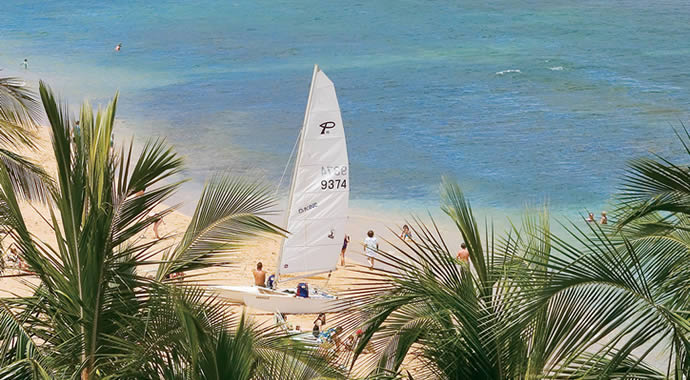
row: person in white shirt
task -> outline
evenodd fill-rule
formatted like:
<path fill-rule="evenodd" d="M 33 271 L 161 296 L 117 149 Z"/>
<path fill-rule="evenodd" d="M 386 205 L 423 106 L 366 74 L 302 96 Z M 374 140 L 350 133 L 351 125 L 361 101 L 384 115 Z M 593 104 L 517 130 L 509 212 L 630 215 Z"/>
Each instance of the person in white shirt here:
<path fill-rule="evenodd" d="M 365 250 L 365 254 L 370 263 L 370 270 L 373 270 L 376 255 L 379 248 L 378 240 L 374 235 L 374 231 L 370 229 L 367 233 L 367 237 L 364 241 Z"/>

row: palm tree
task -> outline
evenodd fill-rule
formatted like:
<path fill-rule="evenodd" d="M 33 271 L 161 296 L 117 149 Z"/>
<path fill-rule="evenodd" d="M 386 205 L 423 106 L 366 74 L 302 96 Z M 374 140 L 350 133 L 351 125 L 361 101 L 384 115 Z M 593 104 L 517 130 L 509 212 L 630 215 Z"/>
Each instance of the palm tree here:
<path fill-rule="evenodd" d="M 35 93 L 26 87 L 23 81 L 8 77 L 0 77 L 0 163 L 4 166 L 9 175 L 16 193 L 23 198 L 33 200 L 46 200 L 48 195 L 47 186 L 50 186 L 50 178 L 40 166 L 17 153 L 15 149 L 24 147 L 35 150 L 36 132 L 41 108 Z"/>
<path fill-rule="evenodd" d="M 150 217 L 152 210 L 170 197 L 181 184 L 174 176 L 182 169 L 182 160 L 161 140 L 147 142 L 139 155 L 133 155 L 131 144 L 114 153 L 111 144 L 117 101 L 117 95 L 105 108 L 95 113 L 87 103 L 80 110 L 81 130 L 72 132 L 68 109 L 56 100 L 50 89 L 41 82 L 40 93 L 52 134 L 52 146 L 57 164 L 56 184 L 49 193 L 51 207 L 48 219 L 54 231 L 55 245 L 38 240 L 26 226 L 9 170 L 0 165 L 0 221 L 16 244 L 33 277 L 30 295 L 0 298 L 0 379 L 108 379 L 112 378 L 165 379 L 280 378 L 287 370 L 298 371 L 305 379 L 317 374 L 339 375 L 316 352 L 268 329 L 256 326 L 244 317 L 233 316 L 226 303 L 205 291 L 203 287 L 182 281 L 170 275 L 179 272 L 211 268 L 219 262 L 228 262 L 247 240 L 260 235 L 285 233 L 281 229 L 263 219 L 274 205 L 269 191 L 262 185 L 222 175 L 215 177 L 205 186 L 190 224 L 177 245 L 165 247 L 134 238 L 171 209 Z M 159 264 L 156 276 L 146 275 L 146 265 Z"/>
<path fill-rule="evenodd" d="M 687 284 L 688 251 L 668 243 L 656 241 L 631 241 L 613 231 L 605 231 L 596 226 L 581 230 L 575 225 L 566 226 L 570 237 L 557 237 L 550 231 L 548 215 L 527 216 L 521 224 L 499 239 L 488 225 L 483 240 L 469 203 L 456 183 L 443 182 L 443 209 L 454 222 L 470 253 L 471 265 L 457 261 L 433 223 L 430 228 L 421 222 L 415 229 L 418 240 L 394 244 L 395 254 L 381 252 L 382 257 L 395 269 L 362 279 L 350 298 L 365 311 L 365 317 L 350 317 L 351 324 L 358 323 L 366 330 L 355 351 L 355 363 L 368 342 L 373 344 L 379 354 L 366 356 L 359 365 L 370 367 L 372 377 L 388 378 L 404 376 L 403 368 L 414 368 L 420 378 L 462 379 L 607 378 L 658 378 L 687 376 L 688 298 L 683 284 Z M 646 359 L 658 355 L 664 359 L 663 368 L 652 366 Z"/>

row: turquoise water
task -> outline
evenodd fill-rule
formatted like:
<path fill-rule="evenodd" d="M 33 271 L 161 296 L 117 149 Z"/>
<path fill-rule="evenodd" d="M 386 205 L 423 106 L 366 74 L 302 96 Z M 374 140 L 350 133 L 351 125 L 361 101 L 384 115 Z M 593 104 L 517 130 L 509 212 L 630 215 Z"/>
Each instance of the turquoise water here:
<path fill-rule="evenodd" d="M 73 104 L 87 98 L 100 103 L 120 89 L 120 129 L 139 138 L 164 135 L 187 157 L 192 193 L 211 172 L 228 169 L 278 182 L 300 128 L 313 64 L 317 62 L 336 84 L 348 136 L 353 200 L 366 207 L 436 208 L 441 175 L 456 177 L 477 205 L 500 212 L 547 200 L 555 211 L 573 216 L 585 209 L 600 210 L 615 190 L 626 160 L 653 152 L 674 159 L 684 157 L 671 129 L 687 119 L 690 100 L 690 4 L 686 1 L 513 1 L 509 2 L 403 1 L 336 2 L 332 1 L 130 1 L 125 4 L 85 4 L 75 1 L 4 1 L 0 32 L 0 64 L 5 73 L 46 79 Z M 29 71 L 19 68 L 23 58 L 29 59 Z M 121 41 L 124 47 L 118 54 L 112 48 Z"/>

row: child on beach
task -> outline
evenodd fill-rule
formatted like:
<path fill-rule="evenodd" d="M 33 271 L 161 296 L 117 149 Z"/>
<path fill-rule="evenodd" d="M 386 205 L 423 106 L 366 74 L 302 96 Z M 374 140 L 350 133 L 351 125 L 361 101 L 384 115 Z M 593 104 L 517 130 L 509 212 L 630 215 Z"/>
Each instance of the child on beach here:
<path fill-rule="evenodd" d="M 412 236 L 410 231 L 408 225 L 404 225 L 401 232 L 400 237 L 403 241 L 408 242 L 412 240 Z"/>
<path fill-rule="evenodd" d="M 374 231 L 370 229 L 367 233 L 368 237 L 364 239 L 365 253 L 370 264 L 369 270 L 373 270 L 375 262 L 376 255 L 378 250 L 379 250 L 379 246 L 378 241 L 376 237 L 374 237 Z"/>

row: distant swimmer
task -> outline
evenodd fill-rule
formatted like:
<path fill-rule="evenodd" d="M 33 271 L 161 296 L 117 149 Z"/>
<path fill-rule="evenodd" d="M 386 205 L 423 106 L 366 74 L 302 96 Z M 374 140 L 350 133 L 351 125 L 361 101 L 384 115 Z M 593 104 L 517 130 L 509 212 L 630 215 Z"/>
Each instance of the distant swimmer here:
<path fill-rule="evenodd" d="M 28 69 L 28 60 L 25 58 L 22 63 L 23 68 L 26 70 Z"/>
<path fill-rule="evenodd" d="M 602 224 L 603 225 L 608 223 L 608 220 L 606 211 L 602 211 L 601 215 L 600 224 Z"/>
<path fill-rule="evenodd" d="M 595 222 L 594 215 L 592 212 L 589 212 L 588 217 L 586 220 L 586 221 L 592 223 L 590 222 Z"/>
<path fill-rule="evenodd" d="M 116 45 L 115 50 L 116 51 L 120 51 L 122 46 L 122 43 L 120 43 Z"/>

